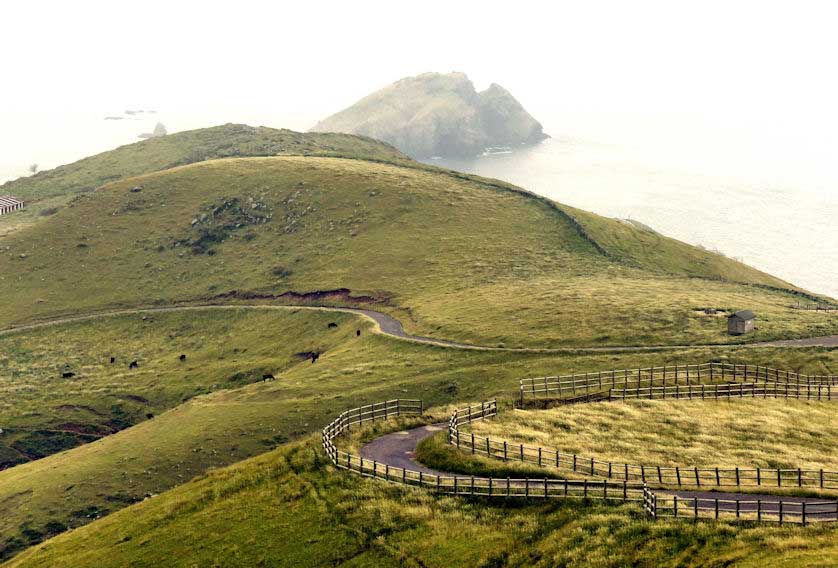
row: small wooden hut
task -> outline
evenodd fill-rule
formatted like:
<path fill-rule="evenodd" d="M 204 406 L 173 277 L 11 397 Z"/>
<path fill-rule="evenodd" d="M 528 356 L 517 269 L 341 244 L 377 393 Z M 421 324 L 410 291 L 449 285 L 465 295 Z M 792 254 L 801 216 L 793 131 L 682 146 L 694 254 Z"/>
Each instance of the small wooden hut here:
<path fill-rule="evenodd" d="M 756 316 L 751 310 L 742 310 L 736 312 L 728 317 L 728 333 L 731 335 L 742 335 L 752 331 L 755 329 L 755 322 Z"/>

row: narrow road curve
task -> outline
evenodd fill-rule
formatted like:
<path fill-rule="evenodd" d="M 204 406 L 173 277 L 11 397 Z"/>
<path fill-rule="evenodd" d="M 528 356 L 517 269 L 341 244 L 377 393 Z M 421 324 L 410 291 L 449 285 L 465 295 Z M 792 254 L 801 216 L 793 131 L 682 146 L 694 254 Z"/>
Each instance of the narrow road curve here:
<path fill-rule="evenodd" d="M 448 428 L 446 423 L 438 423 L 396 432 L 381 436 L 364 445 L 360 450 L 361 457 L 394 467 L 405 468 L 427 474 L 443 476 L 454 476 L 458 474 L 431 469 L 415 460 L 416 449 L 422 441 Z M 687 498 L 691 507 L 693 498 L 698 499 L 698 507 L 713 507 L 716 499 L 732 501 L 738 499 L 750 501 L 764 501 L 761 506 L 762 511 L 766 513 L 779 511 L 778 500 L 782 498 L 798 503 L 807 502 L 807 516 L 814 518 L 821 514 L 835 515 L 834 500 L 828 505 L 821 505 L 827 501 L 821 498 L 803 497 L 789 497 L 767 494 L 708 491 L 687 491 L 655 490 L 656 494 L 675 495 L 679 498 Z M 725 511 L 736 511 L 735 503 L 719 502 L 719 509 Z M 748 512 L 757 511 L 757 504 L 742 503 L 739 511 Z M 791 513 L 800 513 L 801 505 L 784 504 L 784 511 Z"/>
<path fill-rule="evenodd" d="M 390 337 L 413 342 L 459 349 L 521 353 L 574 353 L 677 350 L 706 347 L 725 349 L 757 347 L 838 347 L 838 335 L 834 335 L 791 340 L 782 340 L 752 343 L 726 344 L 620 346 L 565 347 L 555 348 L 506 348 L 477 345 L 408 334 L 400 321 L 387 313 L 362 308 L 304 305 L 231 304 L 202 304 L 194 305 L 163 307 L 144 307 L 98 312 L 85 315 L 63 317 L 36 323 L 23 325 L 0 330 L 0 336 L 69 323 L 89 321 L 125 315 L 211 310 L 301 310 L 326 311 L 356 314 L 371 320 L 376 324 L 377 332 Z"/>

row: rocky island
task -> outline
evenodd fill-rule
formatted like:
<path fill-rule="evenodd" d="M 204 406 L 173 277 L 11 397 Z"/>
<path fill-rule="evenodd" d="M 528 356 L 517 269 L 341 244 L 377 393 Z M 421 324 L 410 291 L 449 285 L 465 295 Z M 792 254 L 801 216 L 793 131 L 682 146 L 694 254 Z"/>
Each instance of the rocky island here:
<path fill-rule="evenodd" d="M 362 99 L 353 105 L 319 122 L 312 130 L 316 132 L 337 132 L 362 135 L 388 142 L 403 152 L 415 158 L 446 157 L 469 157 L 479 155 L 488 148 L 508 147 L 537 143 L 549 137 L 543 131 L 542 127 L 506 89 L 495 83 L 480 93 L 464 73 L 454 72 L 448 74 L 428 73 L 402 79 Z"/>

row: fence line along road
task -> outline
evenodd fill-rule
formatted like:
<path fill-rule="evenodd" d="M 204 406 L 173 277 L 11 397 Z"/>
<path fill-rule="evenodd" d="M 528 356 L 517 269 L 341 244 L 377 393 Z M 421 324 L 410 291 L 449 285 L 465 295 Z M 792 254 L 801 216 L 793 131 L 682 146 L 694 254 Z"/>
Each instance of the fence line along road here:
<path fill-rule="evenodd" d="M 636 388 L 662 386 L 689 386 L 705 384 L 738 382 L 751 383 L 766 383 L 804 386 L 831 386 L 829 393 L 832 398 L 838 396 L 838 375 L 810 375 L 758 365 L 710 362 L 702 364 L 684 364 L 649 368 L 611 370 L 521 379 L 519 383 L 519 398 L 521 405 L 528 399 L 558 399 L 599 393 L 622 386 Z"/>
<path fill-rule="evenodd" d="M 626 502 L 639 502 L 650 517 L 656 519 L 664 517 L 686 518 L 691 510 L 694 517 L 712 517 L 753 518 L 763 521 L 796 522 L 805 524 L 815 521 L 838 521 L 838 501 L 810 503 L 785 499 L 753 501 L 657 494 L 643 484 L 609 480 L 577 480 L 542 478 L 526 478 L 520 479 L 430 474 L 377 462 L 337 449 L 334 439 L 352 427 L 396 417 L 423 415 L 424 407 L 421 400 L 396 399 L 355 408 L 344 412 L 324 428 L 322 435 L 323 447 L 334 466 L 364 476 L 427 489 L 439 495 L 504 498 L 576 498 Z M 491 401 L 463 412 L 455 412 L 448 424 L 450 429 L 479 418 L 484 419 L 497 414 L 497 401 Z"/>
<path fill-rule="evenodd" d="M 727 487 L 758 487 L 838 489 L 838 472 L 797 468 L 775 469 L 771 468 L 723 467 L 704 468 L 680 466 L 638 465 L 598 460 L 594 457 L 560 452 L 556 449 L 532 446 L 481 436 L 462 430 L 462 426 L 498 415 L 497 400 L 490 400 L 454 411 L 449 421 L 448 442 L 461 450 L 505 461 L 514 461 L 566 471 L 575 475 L 655 485 L 662 487 L 716 488 Z M 734 388 L 725 396 L 739 396 Z"/>
<path fill-rule="evenodd" d="M 676 494 L 657 494 L 648 489 L 644 492 L 643 507 L 647 514 L 655 519 L 666 517 L 693 519 L 705 518 L 747 520 L 760 522 L 797 523 L 804 525 L 815 522 L 835 522 L 838 518 L 838 501 L 809 502 L 784 499 L 729 499 L 714 497 L 683 497 Z"/>
<path fill-rule="evenodd" d="M 683 399 L 756 398 L 788 398 L 823 401 L 838 400 L 838 387 L 834 388 L 830 385 L 810 385 L 771 383 L 723 383 L 719 384 L 683 385 L 633 388 L 608 388 L 607 397 L 603 396 L 601 400 L 648 399 L 663 399 L 670 398 Z"/>
<path fill-rule="evenodd" d="M 639 502 L 642 498 L 643 485 L 612 480 L 595 481 L 542 478 L 497 478 L 431 474 L 399 467 L 395 467 L 340 450 L 334 443 L 334 439 L 351 427 L 395 417 L 420 416 L 423 412 L 422 400 L 396 399 L 360 407 L 343 412 L 322 431 L 322 441 L 325 452 L 336 467 L 354 472 L 366 477 L 372 477 L 396 483 L 426 488 L 438 494 L 508 498 L 581 498 Z"/>

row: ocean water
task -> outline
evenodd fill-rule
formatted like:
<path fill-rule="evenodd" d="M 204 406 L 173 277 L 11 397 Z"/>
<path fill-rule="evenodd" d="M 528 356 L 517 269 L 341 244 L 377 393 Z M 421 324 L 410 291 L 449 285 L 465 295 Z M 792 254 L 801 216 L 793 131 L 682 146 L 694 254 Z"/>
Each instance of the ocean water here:
<path fill-rule="evenodd" d="M 668 236 L 720 252 L 814 292 L 838 298 L 838 172 L 831 171 L 832 158 L 812 152 L 814 141 L 790 153 L 788 143 L 775 143 L 750 126 L 737 131 L 716 131 L 704 125 L 691 131 L 682 125 L 651 123 L 647 119 L 642 125 L 592 128 L 576 125 L 577 134 L 561 134 L 536 146 L 495 153 L 468 160 L 430 160 L 436 165 L 507 181 L 554 200 L 610 217 L 636 220 Z"/>

